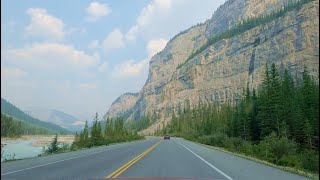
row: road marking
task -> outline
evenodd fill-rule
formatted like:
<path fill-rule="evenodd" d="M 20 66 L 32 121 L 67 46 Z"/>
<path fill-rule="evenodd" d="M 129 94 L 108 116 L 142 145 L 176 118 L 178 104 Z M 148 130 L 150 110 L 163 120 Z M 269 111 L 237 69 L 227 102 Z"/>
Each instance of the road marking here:
<path fill-rule="evenodd" d="M 142 153 L 132 159 L 125 164 L 120 167 L 116 170 L 107 176 L 105 177 L 108 178 L 115 178 L 121 174 L 129 168 L 135 163 L 145 156 L 146 155 L 158 145 L 163 141 L 161 140 L 155 144 Z"/>
<path fill-rule="evenodd" d="M 23 171 L 36 168 L 39 167 L 40 167 L 53 164 L 65 161 L 74 159 L 82 157 L 91 155 L 100 153 L 105 152 L 123 147 L 123 146 L 120 147 L 108 149 L 104 151 L 96 152 L 82 155 L 66 159 L 56 161 L 44 164 L 31 167 L 18 170 L 9 172 L 7 173 L 1 174 L 1 176 L 10 174 Z"/>
<path fill-rule="evenodd" d="M 176 139 L 175 141 L 181 145 L 196 156 L 197 157 L 200 159 L 212 168 L 221 174 L 229 180 L 233 180 L 232 178 L 220 170 L 216 167 L 212 165 L 212 164 L 205 160 L 197 154 L 178 141 Z"/>

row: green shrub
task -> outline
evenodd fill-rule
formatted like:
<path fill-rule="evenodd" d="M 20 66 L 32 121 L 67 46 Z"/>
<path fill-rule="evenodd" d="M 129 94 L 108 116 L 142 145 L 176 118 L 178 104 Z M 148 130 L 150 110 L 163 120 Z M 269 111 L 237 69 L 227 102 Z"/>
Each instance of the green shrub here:
<path fill-rule="evenodd" d="M 235 151 L 235 147 L 233 142 L 231 138 L 226 138 L 224 142 L 223 143 L 223 147 L 231 151 Z"/>
<path fill-rule="evenodd" d="M 285 166 L 287 166 L 297 168 L 301 168 L 302 166 L 302 164 L 298 156 L 296 155 L 285 155 L 281 157 L 278 161 L 278 165 Z"/>
<path fill-rule="evenodd" d="M 297 145 L 295 142 L 284 137 L 278 137 L 275 133 L 271 133 L 269 136 L 265 137 L 265 139 L 260 142 L 258 146 L 259 146 L 260 155 L 265 159 L 273 162 L 277 164 L 278 164 L 278 161 L 285 155 L 292 155 L 296 153 Z"/>
<path fill-rule="evenodd" d="M 300 156 L 300 160 L 302 163 L 302 167 L 305 169 L 310 171 L 319 173 L 319 152 L 318 152 L 311 150 L 306 150 L 302 152 Z"/>
<path fill-rule="evenodd" d="M 241 138 L 233 137 L 232 140 L 233 143 L 236 151 L 240 152 L 241 150 L 241 148 L 243 144 L 243 140 Z"/>
<path fill-rule="evenodd" d="M 203 144 L 210 145 L 211 145 L 211 140 L 212 136 L 208 135 L 204 136 L 198 137 L 198 142 Z"/>
<path fill-rule="evenodd" d="M 211 145 L 217 146 L 220 147 L 224 147 L 224 142 L 227 138 L 228 137 L 224 134 L 218 133 L 211 136 Z"/>
<path fill-rule="evenodd" d="M 246 141 L 243 141 L 242 145 L 241 146 L 241 152 L 247 155 L 251 155 L 255 152 L 253 152 L 253 147 L 250 142 Z"/>
<path fill-rule="evenodd" d="M 297 145 L 292 141 L 288 139 L 284 138 L 282 138 L 275 140 L 271 146 L 271 150 L 272 152 L 275 156 L 277 161 L 283 157 L 285 155 L 290 155 L 295 154 L 297 147 Z"/>

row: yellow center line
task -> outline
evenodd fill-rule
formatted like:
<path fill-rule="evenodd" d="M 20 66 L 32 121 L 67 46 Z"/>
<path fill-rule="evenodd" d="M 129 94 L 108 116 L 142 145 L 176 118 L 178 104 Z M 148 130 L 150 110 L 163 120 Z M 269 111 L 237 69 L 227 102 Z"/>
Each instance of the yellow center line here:
<path fill-rule="evenodd" d="M 130 167 L 135 163 L 145 156 L 146 155 L 153 149 L 158 145 L 160 144 L 162 140 L 161 140 L 155 144 L 142 153 L 137 156 L 129 161 L 125 164 L 120 167 L 116 170 L 107 176 L 105 177 L 108 178 L 114 178 L 118 176 L 128 169 Z"/>

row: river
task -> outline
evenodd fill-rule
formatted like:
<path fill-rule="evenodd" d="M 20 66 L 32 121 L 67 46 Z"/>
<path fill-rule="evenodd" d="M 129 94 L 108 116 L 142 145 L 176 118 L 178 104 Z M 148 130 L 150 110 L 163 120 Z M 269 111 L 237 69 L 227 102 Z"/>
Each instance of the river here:
<path fill-rule="evenodd" d="M 37 135 L 35 136 L 23 136 L 20 138 L 1 138 L 1 144 L 4 144 L 4 147 L 1 147 L 1 162 L 2 162 L 6 159 L 21 159 L 26 158 L 35 157 L 42 153 L 42 149 L 43 147 L 48 145 L 51 141 L 54 136 L 41 136 Z M 59 137 L 58 138 L 58 142 L 62 142 L 67 144 L 71 144 L 73 140 L 73 136 L 67 135 Z"/>

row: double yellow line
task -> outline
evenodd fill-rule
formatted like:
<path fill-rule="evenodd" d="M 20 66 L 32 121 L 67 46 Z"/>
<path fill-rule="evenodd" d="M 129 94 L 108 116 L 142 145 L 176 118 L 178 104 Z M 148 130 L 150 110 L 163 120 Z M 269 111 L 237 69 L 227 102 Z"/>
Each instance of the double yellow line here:
<path fill-rule="evenodd" d="M 118 176 L 128 169 L 130 167 L 135 163 L 145 156 L 146 155 L 159 144 L 160 144 L 162 140 L 161 140 L 155 144 L 142 153 L 131 160 L 122 166 L 112 173 L 109 175 L 105 177 L 108 178 L 114 178 Z"/>

